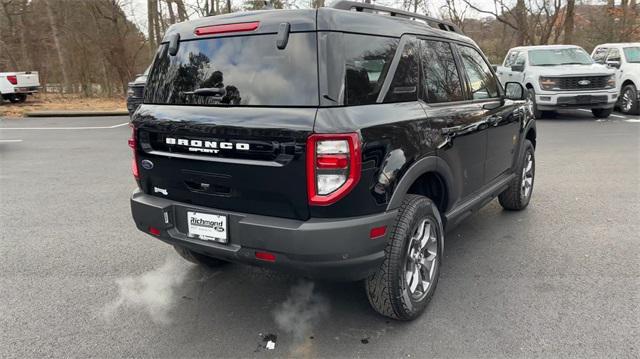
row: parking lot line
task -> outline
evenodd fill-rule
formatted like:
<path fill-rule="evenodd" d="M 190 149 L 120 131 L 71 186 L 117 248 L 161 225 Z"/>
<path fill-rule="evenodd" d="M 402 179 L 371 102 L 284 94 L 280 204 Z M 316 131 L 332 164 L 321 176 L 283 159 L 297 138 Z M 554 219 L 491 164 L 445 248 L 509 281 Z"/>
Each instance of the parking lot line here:
<path fill-rule="evenodd" d="M 611 114 L 610 116 L 618 118 L 626 119 L 627 117 L 621 115 L 615 114 Z M 577 109 L 578 111 L 587 112 L 591 113 L 591 110 L 585 109 Z"/>
<path fill-rule="evenodd" d="M 0 140 L 0 143 L 12 143 L 23 142 L 23 140 L 21 139 L 15 139 L 13 140 Z"/>
<path fill-rule="evenodd" d="M 107 126 L 85 127 L 32 127 L 10 128 L 0 128 L 0 131 L 5 130 L 76 130 L 99 129 L 111 129 L 128 125 L 130 123 L 128 122 L 123 123 L 111 126 Z"/>

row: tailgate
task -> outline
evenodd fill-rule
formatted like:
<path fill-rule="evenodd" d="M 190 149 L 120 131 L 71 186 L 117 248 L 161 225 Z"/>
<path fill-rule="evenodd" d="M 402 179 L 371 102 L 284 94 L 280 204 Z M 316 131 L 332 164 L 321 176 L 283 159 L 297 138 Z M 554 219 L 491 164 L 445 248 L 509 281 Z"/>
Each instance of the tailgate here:
<path fill-rule="evenodd" d="M 141 188 L 145 193 L 186 203 L 218 209 L 306 220 L 309 216 L 306 190 L 305 153 L 306 139 L 312 131 L 316 108 L 260 108 L 152 105 L 143 105 L 136 114 L 133 121 L 140 147 L 138 155 Z"/>
<path fill-rule="evenodd" d="M 18 73 L 17 76 L 17 86 L 22 87 L 36 87 L 40 86 L 39 81 L 39 77 L 37 72 L 26 72 L 22 73 Z"/>

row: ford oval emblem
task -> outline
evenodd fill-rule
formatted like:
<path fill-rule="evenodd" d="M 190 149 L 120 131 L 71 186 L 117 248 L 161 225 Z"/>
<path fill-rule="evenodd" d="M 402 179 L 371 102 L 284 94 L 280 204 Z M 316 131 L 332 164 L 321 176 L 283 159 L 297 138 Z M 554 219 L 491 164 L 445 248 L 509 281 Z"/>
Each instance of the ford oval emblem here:
<path fill-rule="evenodd" d="M 592 82 L 589 80 L 580 80 L 578 83 L 579 85 L 584 86 L 588 85 Z"/>
<path fill-rule="evenodd" d="M 147 170 L 151 170 L 154 166 L 153 162 L 145 159 L 146 160 L 142 160 L 141 163 L 142 167 Z"/>

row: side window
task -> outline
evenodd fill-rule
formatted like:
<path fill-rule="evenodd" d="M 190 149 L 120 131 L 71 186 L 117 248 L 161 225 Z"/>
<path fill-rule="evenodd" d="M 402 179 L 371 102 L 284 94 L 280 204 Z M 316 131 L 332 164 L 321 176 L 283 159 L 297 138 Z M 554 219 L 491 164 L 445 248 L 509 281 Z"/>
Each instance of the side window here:
<path fill-rule="evenodd" d="M 350 34 L 345 34 L 345 58 L 345 94 L 344 101 L 346 105 L 352 105 L 375 104 L 380 91 L 385 77 L 398 45 L 399 40 L 389 38 Z"/>
<path fill-rule="evenodd" d="M 604 64 L 609 50 L 608 48 L 597 48 L 593 55 L 593 59 L 596 63 L 603 64 Z"/>
<path fill-rule="evenodd" d="M 492 73 L 488 65 L 478 51 L 470 47 L 464 46 L 458 46 L 462 60 L 464 69 L 468 77 L 473 99 L 482 99 L 498 97 L 498 83 L 495 77 Z"/>
<path fill-rule="evenodd" d="M 513 51 L 509 52 L 505 59 L 504 65 L 502 66 L 506 67 L 510 67 L 516 63 L 516 58 L 518 57 L 519 53 L 518 51 Z"/>
<path fill-rule="evenodd" d="M 385 97 L 384 102 L 396 102 L 417 101 L 417 93 L 419 74 L 417 55 L 418 47 L 414 39 L 406 43 L 404 48 L 388 92 Z"/>
<path fill-rule="evenodd" d="M 620 53 L 618 49 L 613 48 L 611 48 L 608 54 L 607 61 L 616 61 L 620 62 L 621 60 L 621 58 Z"/>
<path fill-rule="evenodd" d="M 421 60 L 424 76 L 422 96 L 427 103 L 438 103 L 464 100 L 461 82 L 454 58 L 452 50 L 449 44 L 441 41 L 422 40 L 421 52 Z"/>
<path fill-rule="evenodd" d="M 526 57 L 525 52 L 519 52 L 517 58 L 516 56 L 515 65 L 525 65 L 526 59 Z"/>

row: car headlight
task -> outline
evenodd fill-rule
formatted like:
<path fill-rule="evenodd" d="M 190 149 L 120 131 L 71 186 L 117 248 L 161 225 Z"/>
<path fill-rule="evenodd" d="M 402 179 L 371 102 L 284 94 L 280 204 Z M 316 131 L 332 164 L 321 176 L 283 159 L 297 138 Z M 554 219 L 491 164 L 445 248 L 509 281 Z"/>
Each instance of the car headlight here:
<path fill-rule="evenodd" d="M 133 96 L 134 94 L 134 90 L 130 87 L 128 87 L 127 94 L 127 96 Z"/>
<path fill-rule="evenodd" d="M 616 84 L 615 80 L 615 76 L 611 74 L 607 80 L 606 88 L 615 88 Z"/>
<path fill-rule="evenodd" d="M 558 80 L 553 78 L 545 77 L 539 77 L 539 82 L 541 89 L 546 90 L 552 90 L 559 89 L 558 86 Z"/>

